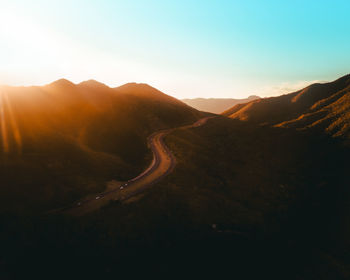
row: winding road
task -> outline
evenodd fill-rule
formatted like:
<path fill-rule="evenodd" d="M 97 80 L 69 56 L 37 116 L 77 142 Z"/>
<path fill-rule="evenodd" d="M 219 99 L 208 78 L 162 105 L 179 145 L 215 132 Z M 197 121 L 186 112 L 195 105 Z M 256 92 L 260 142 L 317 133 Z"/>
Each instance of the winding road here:
<path fill-rule="evenodd" d="M 163 130 L 154 133 L 148 137 L 148 144 L 153 153 L 153 159 L 148 168 L 136 177 L 116 186 L 116 187 L 111 190 L 97 194 L 91 198 L 80 201 L 71 206 L 70 206 L 60 210 L 73 215 L 80 216 L 98 209 L 112 200 L 117 200 L 121 201 L 129 199 L 134 196 L 141 193 L 150 186 L 162 179 L 172 171 L 177 161 L 169 149 L 165 144 L 163 140 L 166 135 L 178 129 L 184 129 L 198 127 L 206 123 L 208 119 L 212 118 L 214 117 L 206 117 L 197 121 L 193 124 L 171 129 Z"/>

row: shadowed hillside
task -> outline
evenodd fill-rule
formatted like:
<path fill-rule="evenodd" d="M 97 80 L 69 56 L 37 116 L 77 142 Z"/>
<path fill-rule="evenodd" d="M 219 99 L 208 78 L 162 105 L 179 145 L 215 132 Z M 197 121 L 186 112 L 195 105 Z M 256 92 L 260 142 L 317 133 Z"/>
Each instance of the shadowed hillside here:
<path fill-rule="evenodd" d="M 215 279 L 232 274 L 239 279 L 346 279 L 350 274 L 350 265 L 348 261 L 350 224 L 348 218 L 350 211 L 348 204 L 350 195 L 348 190 L 347 165 L 348 151 L 338 146 L 338 140 L 293 130 L 262 126 L 222 117 L 210 119 L 205 126 L 179 130 L 166 137 L 165 141 L 176 157 L 177 163 L 174 172 L 145 192 L 125 202 L 115 201 L 96 211 L 80 218 L 60 217 L 35 218 L 24 220 L 18 217 L 6 219 L 6 230 L 0 233 L 9 240 L 3 247 L 9 267 L 19 279 L 28 274 L 45 276 L 57 267 L 58 262 L 62 268 L 53 275 L 59 280 L 68 274 L 73 278 L 107 278 L 111 275 L 125 275 L 131 278 L 138 276 L 170 275 L 178 277 L 185 274 L 194 278 L 211 276 Z M 35 267 L 36 262 L 41 264 L 39 274 Z M 24 265 L 22 270 L 15 269 L 19 263 Z M 12 237 L 12 231 L 19 232 Z M 19 251 L 23 254 L 12 254 Z"/>
<path fill-rule="evenodd" d="M 211 98 L 207 99 L 203 98 L 187 99 L 182 99 L 182 101 L 192 107 L 197 109 L 201 111 L 209 112 L 219 114 L 223 112 L 233 106 L 237 104 L 241 104 L 246 103 L 253 100 L 259 99 L 260 97 L 253 95 L 247 98 L 243 99 L 217 98 Z"/>
<path fill-rule="evenodd" d="M 282 127 L 291 127 L 303 129 L 308 128 L 322 130 L 334 136 L 350 137 L 349 123 L 350 117 L 349 109 L 350 107 L 350 74 L 332 82 L 323 84 L 313 84 L 299 91 L 278 97 L 266 98 L 254 101 L 241 105 L 237 105 L 223 113 L 223 115 L 236 119 L 262 124 L 276 125 Z"/>
<path fill-rule="evenodd" d="M 41 87 L 12 87 L 4 86 L 0 88 L 1 139 L 0 164 L 0 171 L 3 183 L 1 190 L 1 208 L 16 210 L 24 209 L 29 205 L 35 205 L 35 209 L 55 207 L 70 202 L 87 193 L 104 190 L 106 181 L 111 179 L 122 180 L 131 178 L 140 172 L 150 161 L 151 156 L 146 144 L 146 137 L 154 131 L 193 122 L 200 116 L 199 112 L 183 103 L 145 84 L 130 84 L 114 89 L 92 80 L 76 84 L 63 79 Z"/>

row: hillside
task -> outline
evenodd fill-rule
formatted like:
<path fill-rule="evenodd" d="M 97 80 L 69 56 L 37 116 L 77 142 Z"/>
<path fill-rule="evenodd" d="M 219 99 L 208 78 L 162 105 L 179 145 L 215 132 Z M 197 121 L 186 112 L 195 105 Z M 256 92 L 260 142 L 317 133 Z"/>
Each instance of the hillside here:
<path fill-rule="evenodd" d="M 148 164 L 151 156 L 146 144 L 146 137 L 154 131 L 193 122 L 202 114 L 181 102 L 145 84 L 132 84 L 113 89 L 96 81 L 90 80 L 77 85 L 63 79 L 41 87 L 14 87 L 4 86 L 0 87 L 1 115 L 1 153 L 0 172 L 4 182 L 0 191 L 1 209 L 20 211 L 32 205 L 35 209 L 52 208 L 72 201 L 85 194 L 103 190 L 108 179 L 124 180 L 136 175 Z"/>
<path fill-rule="evenodd" d="M 262 126 L 222 117 L 218 117 L 208 121 L 206 125 L 189 129 L 177 130 L 165 138 L 166 143 L 176 156 L 177 164 L 173 172 L 144 193 L 125 202 L 115 201 L 98 210 L 80 218 L 62 217 L 51 217 L 47 220 L 35 218 L 25 220 L 8 218 L 2 240 L 11 240 L 3 246 L 9 265 L 18 276 L 28 275 L 28 271 L 35 274 L 34 264 L 41 263 L 40 272 L 46 276 L 59 263 L 62 268 L 55 275 L 59 280 L 68 273 L 73 278 L 107 278 L 111 275 L 127 275 L 130 279 L 138 276 L 171 275 L 177 277 L 183 275 L 205 278 L 232 275 L 239 279 L 256 279 L 266 275 L 270 279 L 346 279 L 350 271 L 350 264 L 346 259 L 350 248 L 348 240 L 350 226 L 348 217 L 350 212 L 348 204 L 349 198 L 347 171 L 347 159 L 350 153 L 337 146 L 335 140 L 298 131 Z M 25 269 L 15 270 L 19 262 Z M 22 254 L 10 254 L 21 250 Z"/>
<path fill-rule="evenodd" d="M 260 99 L 241 105 L 237 105 L 222 114 L 231 118 L 261 124 L 275 125 L 282 127 L 293 127 L 301 129 L 312 128 L 324 131 L 333 136 L 340 136 L 348 139 L 350 136 L 349 124 L 350 116 L 349 110 L 350 104 L 350 75 L 346 75 L 332 82 L 321 84 L 314 84 L 296 92 L 276 97 Z"/>
<path fill-rule="evenodd" d="M 182 99 L 182 101 L 192 107 L 197 109 L 201 111 L 209 112 L 219 114 L 223 112 L 233 106 L 239 104 L 247 103 L 247 102 L 255 100 L 260 98 L 260 97 L 253 95 L 247 98 L 243 99 L 221 98 L 210 98 L 208 99 L 204 98 L 186 99 Z"/>
<path fill-rule="evenodd" d="M 30 274 L 43 279 L 60 265 L 53 278 L 106 278 L 112 275 L 144 276 L 148 275 L 184 275 L 197 277 L 233 275 L 237 278 L 252 279 L 267 275 L 271 279 L 348 279 L 350 274 L 349 251 L 350 222 L 348 165 L 349 150 L 337 139 L 308 130 L 283 129 L 280 121 L 261 125 L 259 121 L 242 121 L 221 116 L 210 119 L 206 125 L 176 130 L 166 136 L 164 141 L 176 158 L 176 166 L 169 175 L 138 195 L 123 201 L 112 201 L 97 210 L 78 218 L 57 212 L 44 215 L 45 211 L 71 202 L 84 195 L 103 190 L 108 180 L 123 180 L 136 174 L 151 160 L 144 140 L 152 131 L 191 122 L 204 114 L 145 84 L 129 84 L 113 89 L 92 80 L 76 85 L 65 79 L 43 87 L 2 88 L 2 134 L 1 175 L 4 182 L 0 190 L 2 230 L 0 234 L 2 252 L 0 273 L 15 275 L 18 280 Z M 341 86 L 347 89 L 345 80 L 336 85 L 314 85 L 303 91 L 272 100 L 288 104 L 301 103 L 296 107 L 287 112 L 296 115 L 313 105 L 315 110 L 332 104 L 341 110 L 348 99 L 336 98 L 342 93 Z M 335 91 L 336 102 L 325 99 L 331 90 Z M 238 105 L 237 112 L 247 105 Z M 252 101 L 255 107 L 261 101 Z M 281 111 L 279 117 L 288 115 Z"/>

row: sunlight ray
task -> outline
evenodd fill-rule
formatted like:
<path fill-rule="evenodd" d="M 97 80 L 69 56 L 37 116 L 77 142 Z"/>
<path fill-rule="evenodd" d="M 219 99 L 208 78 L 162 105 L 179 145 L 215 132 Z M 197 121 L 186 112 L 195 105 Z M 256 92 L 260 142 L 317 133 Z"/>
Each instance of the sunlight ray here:
<path fill-rule="evenodd" d="M 4 107 L 3 98 L 3 93 L 0 93 L 0 116 L 1 120 L 0 120 L 2 139 L 3 147 L 3 151 L 6 153 L 10 152 L 9 151 L 9 147 L 7 131 L 6 124 Z"/>
<path fill-rule="evenodd" d="M 10 122 L 13 135 L 18 149 L 18 152 L 21 153 L 22 149 L 22 140 L 21 136 L 14 113 L 13 112 L 11 104 L 9 99 L 7 93 L 3 94 L 3 96 L 5 100 L 5 104 L 6 103 L 9 114 Z"/>

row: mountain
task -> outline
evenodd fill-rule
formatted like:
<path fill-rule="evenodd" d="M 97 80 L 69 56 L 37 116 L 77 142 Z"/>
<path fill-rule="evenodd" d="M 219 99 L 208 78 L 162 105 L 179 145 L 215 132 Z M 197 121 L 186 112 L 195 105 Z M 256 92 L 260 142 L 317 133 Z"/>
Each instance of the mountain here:
<path fill-rule="evenodd" d="M 223 115 L 236 119 L 253 122 L 253 123 L 273 125 L 280 127 L 292 127 L 300 129 L 315 129 L 324 131 L 333 136 L 340 136 L 348 139 L 350 136 L 350 128 L 349 124 L 350 118 L 350 75 L 346 75 L 332 82 L 322 84 L 318 83 L 309 86 L 301 90 L 288 94 L 277 97 L 265 98 L 237 105 L 223 113 Z"/>
<path fill-rule="evenodd" d="M 35 208 L 55 207 L 70 202 L 88 193 L 102 191 L 105 187 L 105 182 L 112 179 L 119 180 L 126 180 L 137 174 L 147 165 L 152 156 L 147 146 L 146 139 L 152 132 L 193 122 L 200 117 L 202 113 L 146 84 L 128 84 L 115 89 L 93 80 L 75 84 L 65 79 L 61 79 L 45 86 L 20 87 L 0 86 L 1 139 L 0 144 L 0 174 L 4 183 L 0 191 L 1 208 L 20 210 L 35 204 Z"/>
<path fill-rule="evenodd" d="M 248 102 L 254 100 L 261 98 L 260 97 L 253 95 L 247 98 L 243 99 L 219 98 L 210 98 L 208 99 L 204 98 L 186 99 L 182 99 L 182 101 L 192 107 L 197 109 L 201 111 L 209 112 L 219 114 L 233 106 L 237 104 L 247 103 Z"/>
<path fill-rule="evenodd" d="M 137 175 L 152 159 L 146 144 L 146 137 L 155 130 L 181 125 L 198 119 L 202 113 L 148 85 L 131 83 L 114 89 L 93 80 L 75 84 L 63 79 L 42 87 L 2 87 L 0 103 L 1 147 L 0 174 L 2 181 L 0 192 L 1 246 L 0 279 L 21 279 L 33 275 L 37 280 L 55 272 L 54 278 L 95 279 L 107 279 L 114 275 L 141 276 L 172 275 L 200 277 L 230 275 L 239 279 L 256 279 L 261 276 L 273 279 L 349 279 L 350 265 L 348 258 L 350 229 L 350 200 L 348 170 L 349 149 L 332 138 L 308 131 L 273 127 L 308 110 L 326 108 L 335 112 L 342 109 L 345 115 L 347 79 L 333 84 L 312 86 L 295 94 L 238 105 L 232 114 L 244 108 L 249 117 L 259 115 L 267 125 L 262 125 L 259 118 L 244 121 L 216 115 L 204 125 L 175 130 L 164 138 L 164 142 L 176 159 L 176 165 L 172 172 L 141 193 L 127 200 L 109 202 L 102 207 L 81 217 L 73 217 L 60 212 L 46 212 L 104 190 L 108 180 L 125 180 Z M 259 109 L 261 102 L 275 111 Z M 276 103 L 284 108 L 278 112 Z"/>

